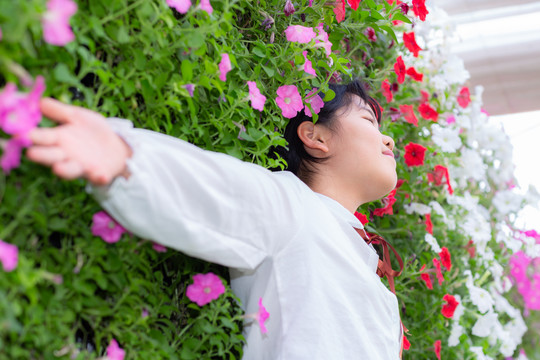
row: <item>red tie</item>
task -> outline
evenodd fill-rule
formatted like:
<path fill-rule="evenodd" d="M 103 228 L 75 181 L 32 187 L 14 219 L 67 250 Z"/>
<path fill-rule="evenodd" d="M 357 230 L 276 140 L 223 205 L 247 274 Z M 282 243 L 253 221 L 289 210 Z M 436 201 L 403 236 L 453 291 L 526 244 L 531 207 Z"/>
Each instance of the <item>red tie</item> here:
<path fill-rule="evenodd" d="M 377 273 L 381 278 L 386 276 L 391 290 L 395 295 L 395 289 L 394 278 L 402 274 L 403 268 L 403 261 L 397 252 L 392 245 L 379 235 L 372 235 L 370 238 L 367 234 L 364 229 L 355 228 L 359 235 L 365 240 L 367 244 L 380 244 L 383 248 L 383 260 L 379 259 L 377 267 Z M 399 271 L 392 269 L 388 247 L 392 250 L 398 262 L 400 267 Z"/>

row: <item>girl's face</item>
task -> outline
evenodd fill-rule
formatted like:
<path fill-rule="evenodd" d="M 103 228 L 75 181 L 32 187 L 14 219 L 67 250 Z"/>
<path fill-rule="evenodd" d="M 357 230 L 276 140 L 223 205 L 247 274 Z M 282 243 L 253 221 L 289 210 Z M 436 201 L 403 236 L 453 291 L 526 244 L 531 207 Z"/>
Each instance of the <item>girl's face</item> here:
<path fill-rule="evenodd" d="M 359 97 L 355 95 L 350 109 L 342 114 L 338 113 L 336 130 L 330 141 L 329 146 L 331 158 L 329 162 L 333 172 L 339 175 L 351 189 L 355 189 L 363 203 L 373 201 L 381 198 L 395 188 L 397 182 L 396 165 L 393 152 L 394 140 L 388 136 L 381 134 L 377 120 L 371 108 Z"/>

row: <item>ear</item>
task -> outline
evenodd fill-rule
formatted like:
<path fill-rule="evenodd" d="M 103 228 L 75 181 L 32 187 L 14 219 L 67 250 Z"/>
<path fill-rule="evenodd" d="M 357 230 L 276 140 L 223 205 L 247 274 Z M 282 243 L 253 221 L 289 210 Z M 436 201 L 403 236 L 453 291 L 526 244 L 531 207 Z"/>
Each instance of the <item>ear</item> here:
<path fill-rule="evenodd" d="M 303 142 L 307 152 L 313 156 L 322 155 L 321 153 L 329 153 L 328 140 L 330 135 L 330 131 L 323 126 L 317 125 L 310 121 L 304 121 L 299 125 L 297 129 L 297 133 L 301 141 Z"/>

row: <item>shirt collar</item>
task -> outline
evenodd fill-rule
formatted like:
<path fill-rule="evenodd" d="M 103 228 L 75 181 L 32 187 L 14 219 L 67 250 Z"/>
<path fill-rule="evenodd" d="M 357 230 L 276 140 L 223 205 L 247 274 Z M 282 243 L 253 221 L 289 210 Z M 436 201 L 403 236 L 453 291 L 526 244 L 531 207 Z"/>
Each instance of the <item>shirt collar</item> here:
<path fill-rule="evenodd" d="M 361 222 L 357 218 L 338 202 L 335 200 L 319 193 L 315 193 L 338 219 L 342 219 L 355 228 L 362 229 L 364 228 Z"/>

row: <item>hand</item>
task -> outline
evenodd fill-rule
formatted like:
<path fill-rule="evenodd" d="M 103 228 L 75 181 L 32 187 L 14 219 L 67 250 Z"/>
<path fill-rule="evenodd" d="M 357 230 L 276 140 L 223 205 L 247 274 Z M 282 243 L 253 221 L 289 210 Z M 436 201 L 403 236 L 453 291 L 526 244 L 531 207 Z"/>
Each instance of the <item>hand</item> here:
<path fill-rule="evenodd" d="M 110 127 L 103 116 L 96 112 L 83 108 L 65 104 L 50 98 L 43 98 L 40 103 L 41 113 L 61 125 L 53 128 L 36 128 L 29 134 L 33 144 L 27 151 L 27 157 L 32 161 L 51 167 L 53 172 L 61 178 L 68 179 L 83 177 L 89 180 L 93 185 L 106 185 L 119 175 L 129 176 L 126 165 L 126 161 L 132 154 L 131 148 Z"/>

